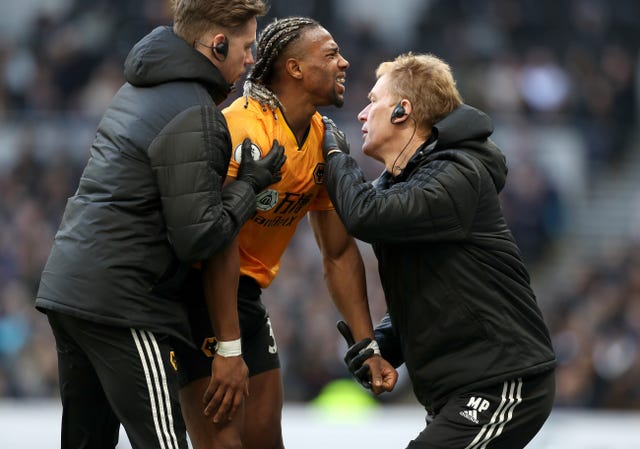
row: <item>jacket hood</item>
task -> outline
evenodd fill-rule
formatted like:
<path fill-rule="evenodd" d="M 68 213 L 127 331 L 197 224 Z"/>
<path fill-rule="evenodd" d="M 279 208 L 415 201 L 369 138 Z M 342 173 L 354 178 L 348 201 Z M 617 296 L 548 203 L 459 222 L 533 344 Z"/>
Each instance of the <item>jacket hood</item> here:
<path fill-rule="evenodd" d="M 462 104 L 442 120 L 433 126 L 433 137 L 437 140 L 430 154 L 451 150 L 462 151 L 481 161 L 490 174 L 498 192 L 504 187 L 507 174 L 507 168 L 505 156 L 489 137 L 493 132 L 493 123 L 487 114 L 466 104 Z"/>
<path fill-rule="evenodd" d="M 203 84 L 209 93 L 217 104 L 225 100 L 231 90 L 231 86 L 226 82 L 215 65 L 173 32 L 169 26 L 162 26 L 156 28 L 133 46 L 125 61 L 124 70 L 125 80 L 136 87 L 150 87 L 172 81 L 193 81 Z"/>

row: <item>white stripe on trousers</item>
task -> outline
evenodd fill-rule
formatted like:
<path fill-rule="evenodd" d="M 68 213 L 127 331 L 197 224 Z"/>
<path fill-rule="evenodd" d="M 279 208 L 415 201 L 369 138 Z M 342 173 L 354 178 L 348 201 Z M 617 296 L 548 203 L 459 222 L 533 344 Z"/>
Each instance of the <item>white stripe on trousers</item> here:
<path fill-rule="evenodd" d="M 494 413 L 489 423 L 485 424 L 470 444 L 464 449 L 485 449 L 490 442 L 501 434 L 505 426 L 513 417 L 513 410 L 522 400 L 521 392 L 523 383 L 521 378 L 505 382 L 504 381 L 501 402 Z"/>
<path fill-rule="evenodd" d="M 141 362 L 144 369 L 151 409 L 156 433 L 161 449 L 178 449 L 179 447 L 173 426 L 173 415 L 164 366 L 158 345 L 154 335 L 150 332 L 142 330 L 130 329 L 139 353 Z"/>

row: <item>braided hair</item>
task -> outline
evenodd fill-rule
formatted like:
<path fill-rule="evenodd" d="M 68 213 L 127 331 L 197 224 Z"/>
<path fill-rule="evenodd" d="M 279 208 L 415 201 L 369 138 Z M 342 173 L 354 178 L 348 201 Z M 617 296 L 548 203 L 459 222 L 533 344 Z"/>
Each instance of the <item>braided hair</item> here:
<path fill-rule="evenodd" d="M 249 73 L 244 84 L 243 95 L 247 97 L 246 108 L 248 103 L 248 97 L 257 100 L 265 110 L 267 106 L 275 111 L 279 106 L 283 111 L 284 108 L 275 94 L 267 86 L 273 77 L 274 65 L 287 46 L 301 36 L 302 30 L 308 27 L 319 27 L 320 23 L 313 19 L 304 17 L 289 17 L 280 20 L 276 19 L 265 27 L 258 40 L 256 54 L 256 62 Z"/>

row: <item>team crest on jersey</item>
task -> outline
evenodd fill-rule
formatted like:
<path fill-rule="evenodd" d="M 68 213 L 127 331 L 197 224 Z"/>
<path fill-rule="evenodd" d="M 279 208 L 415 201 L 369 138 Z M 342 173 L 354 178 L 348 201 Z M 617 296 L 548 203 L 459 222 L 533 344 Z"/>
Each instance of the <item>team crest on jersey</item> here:
<path fill-rule="evenodd" d="M 315 168 L 314 171 L 314 178 L 315 184 L 323 184 L 324 182 L 325 163 L 318 163 Z"/>
<path fill-rule="evenodd" d="M 254 160 L 258 160 L 262 157 L 262 152 L 260 148 L 256 144 L 252 142 L 251 145 L 251 154 Z M 242 142 L 235 147 L 233 154 L 233 158 L 237 163 L 241 163 L 242 151 Z"/>
<path fill-rule="evenodd" d="M 261 211 L 267 211 L 274 208 L 277 205 L 279 196 L 277 191 L 272 189 L 268 189 L 263 191 L 256 196 L 257 209 Z"/>

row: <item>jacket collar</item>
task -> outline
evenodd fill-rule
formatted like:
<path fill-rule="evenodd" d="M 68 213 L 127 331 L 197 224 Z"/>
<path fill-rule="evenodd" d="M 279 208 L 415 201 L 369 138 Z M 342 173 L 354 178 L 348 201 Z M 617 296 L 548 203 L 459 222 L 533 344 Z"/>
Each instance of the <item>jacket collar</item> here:
<path fill-rule="evenodd" d="M 223 102 L 231 91 L 231 86 L 225 81 L 217 67 L 203 55 L 174 33 L 170 26 L 160 26 L 144 37 L 131 49 L 125 61 L 124 68 L 125 80 L 136 87 L 149 87 L 173 81 L 193 81 L 202 84 L 207 90 L 216 104 Z"/>

